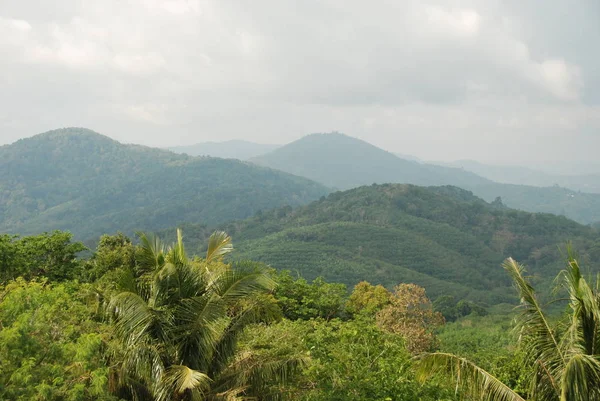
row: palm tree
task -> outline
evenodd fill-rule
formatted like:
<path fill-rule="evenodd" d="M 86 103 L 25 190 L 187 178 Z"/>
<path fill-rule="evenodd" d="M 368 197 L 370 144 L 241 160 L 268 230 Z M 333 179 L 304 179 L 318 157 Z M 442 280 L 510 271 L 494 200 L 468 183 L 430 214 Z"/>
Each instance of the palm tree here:
<path fill-rule="evenodd" d="M 167 248 L 157 236 L 140 234 L 141 243 L 136 271 L 126 270 L 119 281 L 120 292 L 112 297 L 109 306 L 113 319 L 115 335 L 123 349 L 115 376 L 119 377 L 115 390 L 121 397 L 137 400 L 235 400 L 257 394 L 264 394 L 267 381 L 273 379 L 283 379 L 302 362 L 296 360 L 248 361 L 250 356 L 238 351 L 237 340 L 247 326 L 256 322 L 270 320 L 272 313 L 266 295 L 274 289 L 275 283 L 263 269 L 250 262 L 231 265 L 223 263 L 222 257 L 232 251 L 231 238 L 223 232 L 215 232 L 210 238 L 205 259 L 192 259 L 187 258 L 181 233 L 178 229 L 176 243 Z"/>
<path fill-rule="evenodd" d="M 519 295 L 521 312 L 517 319 L 517 329 L 519 333 L 519 342 L 525 354 L 525 363 L 529 372 L 527 393 L 524 398 L 498 380 L 494 376 L 465 359 L 454 355 L 442 353 L 432 353 L 423 355 L 418 358 L 418 375 L 423 380 L 435 374 L 443 374 L 452 378 L 457 391 L 471 399 L 494 401 L 519 401 L 527 399 L 537 401 L 593 401 L 600 400 L 600 295 L 599 291 L 600 275 L 592 287 L 583 277 L 578 263 L 570 251 L 567 266 L 557 277 L 558 282 L 568 293 L 569 313 L 564 320 L 556 324 L 551 324 L 538 301 L 534 289 L 524 276 L 525 268 L 509 257 L 503 265 L 513 280 Z"/>

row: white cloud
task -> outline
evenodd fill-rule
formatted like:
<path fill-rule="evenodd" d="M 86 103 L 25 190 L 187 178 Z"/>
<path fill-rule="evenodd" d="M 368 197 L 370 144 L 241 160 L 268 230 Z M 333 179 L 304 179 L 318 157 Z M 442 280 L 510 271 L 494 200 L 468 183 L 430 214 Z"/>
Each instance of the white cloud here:
<path fill-rule="evenodd" d="M 436 30 L 441 34 L 476 35 L 479 31 L 481 21 L 481 17 L 477 11 L 471 9 L 445 10 L 443 8 L 436 6 L 425 6 L 425 13 L 427 16 L 427 22 L 430 27 Z"/>
<path fill-rule="evenodd" d="M 577 21 L 551 19 L 569 5 L 568 0 L 547 0 L 544 14 L 516 0 L 417 0 L 395 1 L 323 0 L 315 3 L 286 0 L 107 0 L 100 3 L 60 0 L 51 6 L 38 0 L 0 4 L 0 84 L 0 107 L 13 121 L 0 142 L 64 125 L 85 125 L 129 142 L 165 145 L 212 139 L 244 138 L 282 143 L 313 131 L 337 130 L 364 137 L 389 148 L 434 158 L 468 157 L 468 152 L 493 155 L 519 144 L 530 144 L 546 135 L 565 135 L 588 153 L 591 127 L 600 128 L 597 105 L 587 103 L 600 86 L 600 59 L 581 40 L 598 43 L 600 35 L 594 28 L 593 12 L 578 11 Z M 561 152 L 561 147 L 548 144 L 547 152 Z"/>

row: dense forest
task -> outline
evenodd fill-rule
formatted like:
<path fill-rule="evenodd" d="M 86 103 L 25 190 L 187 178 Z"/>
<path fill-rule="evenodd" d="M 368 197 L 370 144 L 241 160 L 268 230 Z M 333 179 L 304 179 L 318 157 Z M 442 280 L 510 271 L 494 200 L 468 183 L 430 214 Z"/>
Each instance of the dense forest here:
<path fill-rule="evenodd" d="M 551 280 L 561 267 L 561 253 L 569 240 L 573 243 L 588 267 L 599 268 L 600 244 L 596 230 L 559 216 L 548 214 L 535 214 L 509 209 L 499 200 L 490 204 L 457 187 L 425 187 L 386 184 L 369 186 L 332 194 L 308 205 L 294 209 L 283 208 L 261 213 L 247 220 L 227 224 L 222 226 L 237 242 L 237 257 L 261 261 L 279 269 L 288 269 L 308 279 L 320 276 L 352 286 L 364 279 L 389 287 L 399 282 L 415 283 L 425 287 L 432 298 L 444 295 L 489 304 L 514 301 L 509 279 L 498 267 L 504 258 L 511 256 L 527 264 L 543 287 L 548 287 Z M 202 244 L 210 231 L 206 226 L 186 224 L 183 229 L 194 244 Z"/>
<path fill-rule="evenodd" d="M 525 211 L 551 213 L 565 216 L 584 224 L 600 221 L 600 193 L 586 193 L 556 186 L 542 187 L 498 183 L 463 169 L 406 160 L 361 140 L 337 133 L 309 135 L 264 155 L 251 159 L 255 163 L 311 179 L 331 187 L 344 190 L 375 183 L 405 183 L 423 186 L 454 185 L 471 191 L 476 195 L 490 202 L 499 196 L 507 206 Z"/>
<path fill-rule="evenodd" d="M 471 302 L 446 296 L 431 303 L 423 287 L 403 282 L 388 288 L 363 281 L 352 287 L 318 278 L 310 282 L 287 271 L 276 271 L 259 262 L 246 261 L 226 262 L 225 258 L 235 250 L 228 234 L 218 231 L 209 236 L 202 256 L 188 256 L 182 232 L 178 230 L 175 242 L 168 246 L 155 235 L 138 233 L 137 246 L 123 234 L 102 236 L 97 248 L 86 257 L 77 257 L 85 246 L 72 240 L 70 233 L 56 232 L 37 236 L 1 236 L 2 259 L 0 289 L 0 399 L 5 400 L 344 400 L 459 400 L 465 395 L 507 400 L 537 399 L 552 400 L 580 400 L 583 392 L 595 395 L 598 370 L 595 363 L 598 328 L 598 289 L 588 285 L 571 250 L 560 279 L 570 304 L 563 322 L 555 323 L 543 311 L 521 265 L 510 258 L 504 262 L 505 273 L 515 284 L 523 311 L 516 314 L 521 341 L 511 329 L 514 312 L 501 309 L 486 310 Z M 551 374 L 539 370 L 537 380 L 530 375 L 537 367 L 536 359 L 557 364 Z M 558 334 L 565 337 L 560 347 L 552 342 Z M 559 388 L 552 388 L 552 382 L 561 383 Z"/>
<path fill-rule="evenodd" d="M 131 145 L 124 145 L 87 129 L 72 128 L 52 131 L 0 147 L 0 232 L 31 234 L 58 229 L 70 231 L 83 240 L 98 238 L 102 233 L 120 230 L 132 234 L 135 230 L 167 228 L 183 222 L 198 221 L 213 224 L 251 216 L 257 211 L 287 205 L 300 205 L 316 199 L 330 191 L 324 186 L 302 178 L 235 160 L 191 157 L 157 149 Z"/>

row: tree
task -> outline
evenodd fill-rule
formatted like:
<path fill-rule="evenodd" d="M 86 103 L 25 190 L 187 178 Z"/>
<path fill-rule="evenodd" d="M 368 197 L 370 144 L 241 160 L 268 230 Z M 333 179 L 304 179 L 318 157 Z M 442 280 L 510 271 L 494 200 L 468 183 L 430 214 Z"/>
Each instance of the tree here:
<path fill-rule="evenodd" d="M 389 305 L 377 313 L 376 318 L 377 324 L 383 329 L 402 336 L 405 341 L 407 349 L 413 354 L 419 354 L 423 352 L 433 350 L 436 344 L 436 340 L 434 332 L 438 327 L 444 324 L 444 319 L 440 312 L 434 312 L 431 301 L 427 297 L 424 288 L 414 284 L 401 284 L 395 287 L 395 291 L 390 298 Z"/>
<path fill-rule="evenodd" d="M 275 287 L 275 283 L 259 265 L 243 262 L 232 265 L 224 264 L 221 257 L 232 251 L 231 238 L 222 232 L 216 232 L 210 238 L 205 259 L 188 259 L 179 230 L 177 242 L 170 247 L 165 247 L 158 237 L 141 234 L 141 249 L 138 253 L 136 270 L 124 270 L 120 281 L 121 291 L 111 299 L 110 308 L 114 321 L 114 331 L 121 344 L 122 352 L 117 373 L 119 380 L 114 389 L 120 397 L 138 400 L 228 400 L 243 396 L 260 395 L 264 378 L 283 378 L 296 367 L 296 360 L 244 363 L 250 355 L 238 352 L 237 341 L 246 328 L 255 322 L 268 321 L 273 314 L 274 302 L 267 296 Z"/>
<path fill-rule="evenodd" d="M 345 284 L 335 283 L 328 283 L 322 277 L 318 277 L 309 284 L 304 278 L 295 278 L 287 271 L 282 271 L 277 276 L 278 287 L 275 292 L 275 296 L 280 306 L 285 317 L 291 320 L 301 319 L 306 320 L 313 318 L 321 318 L 329 320 L 338 316 L 342 313 L 347 294 L 347 290 Z"/>
<path fill-rule="evenodd" d="M 381 285 L 372 285 L 366 281 L 362 281 L 355 285 L 353 291 L 348 300 L 346 308 L 349 313 L 354 314 L 364 314 L 368 316 L 371 316 L 382 309 L 389 304 L 392 294 Z"/>
<path fill-rule="evenodd" d="M 84 276 L 86 280 L 91 282 L 99 279 L 107 273 L 115 271 L 124 268 L 133 268 L 135 265 L 135 248 L 130 239 L 122 233 L 118 233 L 115 235 L 102 235 L 97 246 L 96 251 L 91 259 L 84 265 Z"/>
<path fill-rule="evenodd" d="M 28 282 L 20 278 L 0 288 L 0 399 L 5 400 L 90 401 L 94 400 L 117 401 L 109 394 L 108 383 L 109 370 L 104 353 L 109 328 L 97 319 L 92 308 L 84 302 L 84 294 L 88 289 L 75 283 L 49 283 L 45 280 Z"/>
<path fill-rule="evenodd" d="M 568 294 L 569 311 L 564 320 L 553 325 L 542 309 L 533 287 L 525 277 L 525 268 L 511 258 L 506 260 L 503 266 L 512 278 L 520 298 L 521 313 L 517 321 L 521 347 L 524 357 L 524 363 L 529 372 L 527 392 L 522 395 L 511 389 L 495 377 L 468 360 L 451 354 L 433 353 L 422 355 L 419 362 L 419 373 L 422 380 L 434 374 L 441 373 L 452 377 L 458 390 L 476 399 L 511 401 L 528 399 L 550 401 L 591 401 L 600 400 L 600 295 L 599 287 L 600 275 L 593 286 L 589 284 L 582 274 L 577 261 L 570 251 L 567 266 L 559 275 L 559 281 Z"/>
<path fill-rule="evenodd" d="M 37 277 L 46 277 L 53 281 L 59 281 L 77 278 L 81 272 L 81 264 L 77 257 L 78 253 L 87 249 L 81 242 L 72 242 L 72 234 L 68 232 L 55 231 L 51 233 L 44 233 L 39 235 L 22 237 L 5 235 L 0 235 L 0 281 L 5 282 L 20 276 L 29 279 Z"/>
<path fill-rule="evenodd" d="M 304 397 L 297 397 L 309 401 L 356 401 L 379 400 L 411 401 L 416 400 L 448 400 L 450 393 L 433 381 L 421 387 L 414 377 L 411 358 L 402 340 L 398 335 L 382 330 L 375 325 L 372 319 L 362 316 L 348 321 L 334 319 L 328 322 L 317 319 L 309 321 L 295 321 L 295 330 L 301 333 L 301 341 L 310 353 L 311 361 L 297 382 L 304 387 Z"/>

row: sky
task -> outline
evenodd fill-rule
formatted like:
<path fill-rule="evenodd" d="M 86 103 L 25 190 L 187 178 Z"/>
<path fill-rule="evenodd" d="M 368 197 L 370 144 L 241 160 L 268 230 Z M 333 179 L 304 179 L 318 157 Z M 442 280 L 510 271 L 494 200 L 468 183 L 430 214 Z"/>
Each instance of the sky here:
<path fill-rule="evenodd" d="M 163 147 L 235 139 L 284 144 L 311 133 L 337 131 L 366 140 L 390 151 L 414 155 L 426 160 L 472 159 L 503 164 L 529 164 L 557 159 L 566 163 L 596 163 L 600 139 L 600 2 L 596 0 L 474 0 L 470 1 L 436 0 L 113 0 L 93 1 L 71 0 L 0 0 L 0 145 L 52 129 L 70 126 L 86 127 L 123 142 Z"/>

